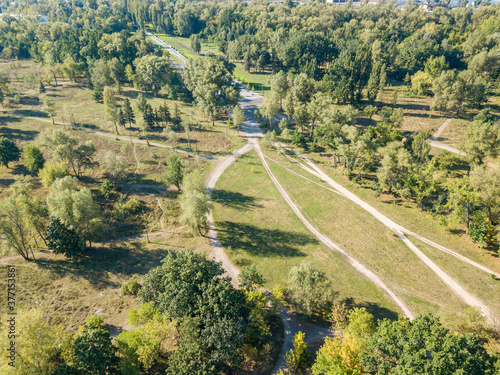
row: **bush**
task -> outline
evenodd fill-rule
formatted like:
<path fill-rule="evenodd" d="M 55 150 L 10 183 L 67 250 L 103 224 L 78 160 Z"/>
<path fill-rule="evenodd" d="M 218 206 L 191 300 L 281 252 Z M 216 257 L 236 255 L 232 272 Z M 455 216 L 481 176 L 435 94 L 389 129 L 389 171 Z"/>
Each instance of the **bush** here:
<path fill-rule="evenodd" d="M 69 171 L 67 166 L 65 162 L 62 161 L 58 163 L 51 163 L 47 164 L 44 168 L 39 171 L 39 177 L 43 186 L 47 188 L 50 187 L 55 180 L 69 175 Z"/>
<path fill-rule="evenodd" d="M 115 209 L 115 215 L 118 220 L 122 220 L 125 219 L 131 215 L 140 212 L 142 207 L 140 202 L 133 198 L 129 200 L 124 202 L 121 202 L 121 200 L 116 204 Z"/>
<path fill-rule="evenodd" d="M 107 199 L 110 197 L 111 193 L 114 188 L 113 184 L 107 179 L 106 179 L 102 182 L 101 187 L 101 191 L 104 197 Z"/>
<path fill-rule="evenodd" d="M 140 290 L 142 286 L 136 278 L 132 278 L 124 283 L 121 287 L 119 292 L 123 295 L 137 295 L 138 291 Z"/>

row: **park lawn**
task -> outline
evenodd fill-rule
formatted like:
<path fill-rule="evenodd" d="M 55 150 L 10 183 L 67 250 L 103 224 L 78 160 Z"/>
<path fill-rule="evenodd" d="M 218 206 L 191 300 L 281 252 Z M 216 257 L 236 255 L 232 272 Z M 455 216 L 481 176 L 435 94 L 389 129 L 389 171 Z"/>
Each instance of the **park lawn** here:
<path fill-rule="evenodd" d="M 483 109 L 489 109 L 495 122 L 500 121 L 500 90 L 498 90 L 489 97 L 488 103 L 484 104 L 480 109 L 464 107 L 452 120 L 441 134 L 440 139 L 443 143 L 449 144 L 455 147 L 460 147 L 465 141 L 465 133 L 468 125 L 473 121 L 475 116 Z"/>
<path fill-rule="evenodd" d="M 215 125 L 191 104 L 155 97 L 149 94 L 142 93 L 154 109 L 166 103 L 172 115 L 175 104 L 177 105 L 182 122 L 190 124 L 191 129 L 188 143 L 188 136 L 183 129 L 177 129 L 177 143 L 171 143 L 162 131 L 163 127 L 158 127 L 150 131 L 148 135 L 150 140 L 183 149 L 213 155 L 224 155 L 245 142 L 235 131 L 228 131 L 226 122 L 221 120 L 216 121 Z M 46 95 L 54 99 L 56 106 L 56 112 L 55 121 L 69 124 L 71 114 L 78 125 L 114 134 L 115 129 L 111 121 L 107 120 L 104 103 L 96 103 L 92 98 L 92 91 L 79 82 L 47 88 Z M 23 96 L 19 105 L 11 105 L 9 109 L 25 115 L 48 118 L 46 113 L 42 111 L 43 103 L 38 99 L 39 93 L 34 92 Z M 136 104 L 137 95 L 141 92 L 131 87 L 122 87 L 122 94 L 117 95 L 117 102 L 120 107 L 126 98 L 130 100 L 136 114 L 136 121 L 140 115 L 137 111 Z M 137 125 L 130 128 L 120 128 L 118 132 L 138 137 L 142 135 Z"/>
<path fill-rule="evenodd" d="M 213 213 L 218 235 L 225 250 L 232 262 L 239 267 L 244 267 L 254 263 L 266 279 L 265 287 L 269 290 L 277 286 L 286 286 L 288 274 L 291 268 L 305 262 L 310 262 L 329 276 L 332 281 L 334 291 L 338 293 L 337 300 L 343 300 L 352 305 L 365 306 L 378 318 L 395 318 L 399 312 L 397 308 L 390 298 L 355 270 L 344 260 L 321 244 L 303 225 L 286 203 L 266 173 L 255 152 L 252 151 L 238 158 L 237 162 L 230 166 L 219 179 L 213 193 Z"/>
<path fill-rule="evenodd" d="M 459 310 L 463 308 L 463 304 L 430 269 L 425 266 L 411 250 L 407 248 L 394 232 L 385 226 L 356 204 L 336 193 L 327 190 L 313 183 L 287 172 L 282 166 L 270 161 L 269 165 L 276 177 L 294 200 L 309 221 L 322 233 L 328 236 L 336 243 L 344 248 L 358 260 L 382 278 L 391 289 L 403 298 L 413 312 L 419 314 L 437 310 L 445 300 Z M 290 162 L 275 151 L 265 151 L 269 157 L 290 169 L 304 176 L 305 172 Z M 307 177 L 319 183 L 319 179 L 307 174 Z"/>
<path fill-rule="evenodd" d="M 249 88 L 262 95 L 266 96 L 271 89 L 270 82 L 269 82 L 271 75 L 268 73 L 256 73 L 258 72 L 250 73 L 245 71 L 243 67 L 243 63 L 237 62 L 235 64 L 236 66 L 233 73 L 233 78 Z"/>
<path fill-rule="evenodd" d="M 121 296 L 120 291 L 121 285 L 132 277 L 145 275 L 149 270 L 160 265 L 161 259 L 167 255 L 169 249 L 177 251 L 193 250 L 197 252 L 204 252 L 211 258 L 211 248 L 206 238 L 188 236 L 181 230 L 177 229 L 160 237 L 154 237 L 148 245 L 144 239 L 106 244 L 99 244 L 79 257 L 68 259 L 61 255 L 56 255 L 49 251 L 35 254 L 36 261 L 25 262 L 20 256 L 7 262 L 16 266 L 16 308 L 21 309 L 40 308 L 46 315 L 52 324 L 62 326 L 67 333 L 75 333 L 80 325 L 94 313 L 98 313 L 110 327 L 112 333 L 120 328 L 131 329 L 126 320 L 129 309 L 141 305 L 136 296 Z M 1 298 L 6 299 L 6 278 L 0 278 Z M 6 273 L 6 264 L 1 264 L 0 268 L 2 273 Z"/>
<path fill-rule="evenodd" d="M 406 88 L 404 84 L 395 86 L 391 85 L 387 85 L 382 94 L 376 102 L 379 110 L 385 106 L 393 107 L 391 102 L 395 91 L 398 90 L 398 100 L 395 108 L 402 108 L 404 113 L 404 121 L 401 130 L 408 132 L 418 132 L 427 130 L 432 133 L 436 131 L 445 119 L 448 114 L 444 113 L 440 114 L 430 110 L 430 106 L 432 99 L 430 96 L 418 97 L 406 95 Z M 380 121 L 380 116 L 374 115 L 372 120 Z M 366 122 L 368 122 L 367 115 L 362 115 Z M 369 104 L 368 102 L 363 104 Z"/>
<path fill-rule="evenodd" d="M 498 319 L 500 316 L 500 300 L 498 297 L 500 294 L 500 280 L 494 278 L 489 274 L 482 271 L 473 266 L 466 263 L 449 254 L 439 251 L 415 238 L 409 237 L 414 244 L 426 255 L 455 280 L 468 292 L 480 300 L 489 307 L 493 315 Z"/>
<path fill-rule="evenodd" d="M 310 153 L 306 155 L 311 159 L 329 176 L 395 222 L 403 226 L 411 231 L 427 238 L 441 245 L 451 249 L 500 273 L 500 258 L 493 252 L 482 253 L 477 245 L 473 243 L 469 236 L 465 233 L 465 225 L 452 228 L 441 223 L 439 218 L 433 217 L 429 212 L 421 211 L 419 205 L 412 200 L 398 198 L 384 193 L 377 197 L 375 191 L 369 188 L 372 182 L 368 180 L 358 183 L 348 179 L 343 173 L 342 168 L 333 168 L 322 154 L 314 153 Z"/>
<path fill-rule="evenodd" d="M 163 176 L 165 171 L 166 159 L 173 151 L 142 145 L 132 145 L 128 142 L 105 137 L 79 131 L 70 130 L 70 135 L 79 139 L 81 144 L 91 140 L 97 148 L 96 160 L 101 161 L 107 151 L 111 151 L 124 157 L 126 165 L 126 177 L 117 183 L 110 178 L 102 167 L 87 170 L 80 182 L 82 187 L 87 187 L 93 191 L 101 207 L 104 219 L 107 224 L 107 230 L 103 232 L 103 238 L 108 239 L 133 235 L 145 232 L 144 220 L 146 219 L 151 230 L 160 229 L 165 225 L 175 225 L 179 210 L 177 198 L 177 189 L 170 186 L 168 191 Z M 2 122 L 5 126 L 0 126 L 0 136 L 6 136 L 16 142 L 20 148 L 34 141 L 40 132 L 53 126 L 49 123 L 14 117 L 0 115 L 0 120 L 6 118 L 10 120 Z M 19 163 L 11 163 L 8 168 L 0 166 L 0 199 L 12 195 L 8 188 L 15 180 L 15 175 L 30 174 L 23 166 L 23 156 Z M 121 195 L 138 200 L 143 208 L 143 215 L 134 215 L 126 220 L 117 221 L 114 217 L 114 206 Z M 211 163 L 205 159 L 189 157 L 185 155 L 179 154 L 185 163 L 186 172 L 196 169 L 207 175 L 211 167 Z M 103 199 L 101 192 L 101 184 L 107 177 L 118 186 L 110 199 Z M 44 199 L 50 192 L 41 185 L 37 176 L 33 176 L 34 190 L 32 194 L 39 199 Z M 46 161 L 50 162 L 50 151 L 44 151 Z"/>

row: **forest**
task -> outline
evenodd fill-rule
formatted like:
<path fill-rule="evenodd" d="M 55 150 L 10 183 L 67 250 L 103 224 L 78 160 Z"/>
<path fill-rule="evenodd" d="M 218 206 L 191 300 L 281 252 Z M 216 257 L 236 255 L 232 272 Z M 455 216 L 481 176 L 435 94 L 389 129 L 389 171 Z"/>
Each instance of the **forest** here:
<path fill-rule="evenodd" d="M 434 1 L 430 12 L 413 0 L 400 7 L 393 2 L 328 4 L 322 1 L 71 0 L 0 0 L 0 238 L 3 300 L 7 302 L 12 279 L 16 284 L 15 338 L 10 337 L 7 307 L 1 306 L 0 346 L 12 355 L 0 357 L 0 372 L 7 374 L 351 374 L 500 374 L 500 301 L 500 4 Z M 431 270 L 398 241 L 406 236 L 419 248 Z M 384 215 L 399 225 L 384 228 Z M 329 246 L 318 233 L 327 235 L 336 245 Z M 455 281 L 464 292 L 449 291 Z M 356 198 L 334 187 L 338 183 Z M 330 250 L 337 245 L 341 250 L 335 256 Z M 441 246 L 446 256 L 432 249 Z"/>

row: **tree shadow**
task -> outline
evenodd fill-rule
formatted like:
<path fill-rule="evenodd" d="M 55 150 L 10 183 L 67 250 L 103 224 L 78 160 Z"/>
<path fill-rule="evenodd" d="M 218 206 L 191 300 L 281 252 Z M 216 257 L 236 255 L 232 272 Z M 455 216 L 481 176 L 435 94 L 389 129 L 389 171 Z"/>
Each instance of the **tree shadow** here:
<path fill-rule="evenodd" d="M 21 110 L 16 110 L 16 113 L 26 116 L 35 117 L 46 118 L 48 119 L 49 117 L 47 113 L 39 110 L 25 109 L 19 109 Z"/>
<path fill-rule="evenodd" d="M 242 194 L 238 192 L 234 192 L 221 189 L 214 189 L 212 195 L 212 199 L 213 201 L 238 210 L 247 210 L 255 208 L 259 208 L 263 206 L 255 203 L 255 197 L 250 196 Z"/>
<path fill-rule="evenodd" d="M 309 235 L 304 235 L 296 232 L 286 231 L 275 229 L 264 229 L 251 225 L 225 221 L 217 223 L 217 228 L 220 240 L 224 247 L 231 247 L 235 252 L 242 251 L 252 254 L 270 257 L 291 257 L 306 256 L 296 247 L 310 244 L 318 244 L 317 239 Z"/>
<path fill-rule="evenodd" d="M 34 140 L 39 133 L 38 131 L 34 130 L 23 130 L 9 127 L 5 127 L 1 129 L 2 135 L 5 136 L 10 139 L 14 139 L 18 140 L 29 141 Z"/>
<path fill-rule="evenodd" d="M 109 246 L 101 246 L 85 251 L 80 255 L 73 258 L 37 259 L 36 263 L 41 266 L 49 269 L 60 277 L 71 276 L 85 279 L 94 285 L 104 285 L 114 287 L 120 287 L 120 284 L 110 280 L 110 275 L 124 275 L 145 274 L 152 268 L 160 265 L 162 260 L 168 253 L 168 248 L 146 249 L 143 244 L 136 242 L 128 245 L 128 246 L 117 243 Z"/>
<path fill-rule="evenodd" d="M 365 308 L 368 312 L 374 316 L 375 321 L 379 320 L 386 319 L 393 321 L 397 320 L 399 318 L 399 314 L 392 310 L 386 308 L 374 303 L 370 302 L 355 303 L 354 299 L 348 297 L 338 302 L 344 303 L 349 309 L 356 307 L 361 308 Z"/>

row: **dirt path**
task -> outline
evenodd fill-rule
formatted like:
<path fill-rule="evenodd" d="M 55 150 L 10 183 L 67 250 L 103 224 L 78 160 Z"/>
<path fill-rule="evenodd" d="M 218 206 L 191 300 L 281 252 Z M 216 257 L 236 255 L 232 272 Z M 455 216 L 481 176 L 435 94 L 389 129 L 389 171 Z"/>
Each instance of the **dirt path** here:
<path fill-rule="evenodd" d="M 489 309 L 484 303 L 464 289 L 452 278 L 416 247 L 404 234 L 415 235 L 414 233 L 396 223 L 381 213 L 372 206 L 362 200 L 354 194 L 336 182 L 327 175 L 308 158 L 300 154 L 299 158 L 308 165 L 303 167 L 303 169 L 319 177 L 329 185 L 336 189 L 343 195 L 367 211 L 386 226 L 395 232 L 398 236 L 413 253 L 425 264 L 456 294 L 468 305 L 479 307 L 483 313 L 491 323 L 495 320 Z M 450 250 L 440 246 L 440 250 L 446 249 L 447 253 L 451 254 L 464 261 L 483 270 L 487 270 L 488 273 L 496 275 L 499 274 L 482 266 L 477 263 Z M 418 239 L 425 239 L 427 243 L 434 245 L 433 242 L 418 235 Z"/>
<path fill-rule="evenodd" d="M 97 135 L 109 138 L 116 139 L 128 142 L 135 144 L 148 145 L 154 147 L 170 150 L 182 154 L 187 155 L 191 157 L 199 157 L 210 161 L 219 159 L 219 157 L 208 155 L 199 154 L 186 151 L 176 148 L 159 143 L 155 142 L 150 142 L 132 137 L 111 134 L 106 132 L 93 130 L 78 126 L 72 126 L 61 122 L 55 121 L 54 124 L 65 126 L 74 130 L 78 130 Z M 16 116 L 24 118 L 48 123 L 52 123 L 52 120 L 33 116 L 29 116 L 10 111 L 5 110 L 1 110 L 2 112 L 10 114 Z"/>

